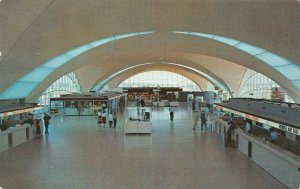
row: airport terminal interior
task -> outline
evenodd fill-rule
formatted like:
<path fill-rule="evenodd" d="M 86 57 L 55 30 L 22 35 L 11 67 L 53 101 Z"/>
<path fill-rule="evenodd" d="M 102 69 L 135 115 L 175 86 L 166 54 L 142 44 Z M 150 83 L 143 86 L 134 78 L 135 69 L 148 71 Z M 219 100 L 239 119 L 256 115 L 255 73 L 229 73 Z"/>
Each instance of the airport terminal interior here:
<path fill-rule="evenodd" d="M 258 188 L 263 189 L 300 189 L 300 2 L 296 0 L 100 0 L 0 0 L 0 189 L 141 189 L 195 188 L 228 189 Z"/>

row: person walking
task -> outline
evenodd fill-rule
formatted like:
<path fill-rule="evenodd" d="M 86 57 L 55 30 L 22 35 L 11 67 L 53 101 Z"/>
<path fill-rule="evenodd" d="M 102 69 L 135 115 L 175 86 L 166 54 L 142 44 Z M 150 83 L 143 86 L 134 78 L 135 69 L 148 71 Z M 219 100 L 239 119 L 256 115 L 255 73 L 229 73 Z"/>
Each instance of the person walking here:
<path fill-rule="evenodd" d="M 208 117 L 210 113 L 210 110 L 207 104 L 204 109 L 204 112 L 207 119 L 208 119 Z"/>
<path fill-rule="evenodd" d="M 140 106 L 140 100 L 138 96 L 136 96 L 136 105 L 139 106 Z"/>
<path fill-rule="evenodd" d="M 145 107 L 145 102 L 143 98 L 141 100 L 141 106 L 144 107 Z"/>
<path fill-rule="evenodd" d="M 108 116 L 109 123 L 109 127 L 112 128 L 113 120 L 113 115 L 111 111 Z"/>
<path fill-rule="evenodd" d="M 99 110 L 97 116 L 98 114 L 98 122 L 100 128 L 102 124 L 102 114 L 101 109 Z"/>
<path fill-rule="evenodd" d="M 116 128 L 117 120 L 117 116 L 115 111 L 113 114 L 113 118 L 114 128 Z"/>
<path fill-rule="evenodd" d="M 194 123 L 193 130 L 195 130 L 198 122 L 199 120 L 199 115 L 197 110 L 195 110 L 193 114 L 193 119 Z"/>
<path fill-rule="evenodd" d="M 45 127 L 45 134 L 48 135 L 49 135 L 49 131 L 48 130 L 49 124 L 51 117 L 51 116 L 45 113 L 44 114 L 44 118 L 43 116 Z"/>
<path fill-rule="evenodd" d="M 196 100 L 193 100 L 192 103 L 192 110 L 195 111 L 196 107 Z"/>
<path fill-rule="evenodd" d="M 172 107 L 169 108 L 170 116 L 170 120 L 173 121 L 174 117 L 174 108 Z"/>
<path fill-rule="evenodd" d="M 102 114 L 102 119 L 103 127 L 105 127 L 106 123 L 107 110 L 108 109 L 104 108 Z"/>
<path fill-rule="evenodd" d="M 227 130 L 226 134 L 227 136 L 225 144 L 226 147 L 232 146 L 231 142 L 232 138 L 232 131 L 234 130 L 235 126 L 234 125 L 234 121 L 229 121 L 228 125 L 229 123 L 229 128 Z"/>
<path fill-rule="evenodd" d="M 205 129 L 207 127 L 206 124 L 206 116 L 204 112 L 205 111 L 202 111 L 200 116 L 201 118 L 201 130 L 203 130 L 203 125 Z"/>

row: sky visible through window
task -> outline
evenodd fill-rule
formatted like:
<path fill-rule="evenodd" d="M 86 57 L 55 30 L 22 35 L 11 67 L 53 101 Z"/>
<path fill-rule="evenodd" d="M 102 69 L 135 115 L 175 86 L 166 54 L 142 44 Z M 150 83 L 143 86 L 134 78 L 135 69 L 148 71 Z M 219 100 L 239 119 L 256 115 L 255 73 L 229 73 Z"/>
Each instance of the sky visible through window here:
<path fill-rule="evenodd" d="M 183 88 L 184 91 L 199 91 L 201 90 L 199 86 L 195 83 L 189 79 L 181 75 L 175 73 L 164 71 L 148 71 L 150 72 L 146 72 L 135 75 L 127 79 L 120 84 L 119 87 L 157 87 L 158 85 L 161 87 L 178 87 Z"/>

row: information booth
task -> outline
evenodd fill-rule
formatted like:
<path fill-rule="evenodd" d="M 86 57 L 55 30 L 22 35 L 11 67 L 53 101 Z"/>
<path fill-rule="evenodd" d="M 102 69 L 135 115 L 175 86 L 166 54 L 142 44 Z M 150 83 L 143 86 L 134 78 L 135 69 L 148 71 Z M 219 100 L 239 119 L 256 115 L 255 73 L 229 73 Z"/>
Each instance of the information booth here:
<path fill-rule="evenodd" d="M 151 122 L 152 116 L 152 112 L 150 107 L 130 107 L 126 108 L 126 122 L 124 126 L 124 132 L 125 134 L 130 133 L 136 133 L 147 134 L 145 133 L 151 134 L 152 123 Z"/>

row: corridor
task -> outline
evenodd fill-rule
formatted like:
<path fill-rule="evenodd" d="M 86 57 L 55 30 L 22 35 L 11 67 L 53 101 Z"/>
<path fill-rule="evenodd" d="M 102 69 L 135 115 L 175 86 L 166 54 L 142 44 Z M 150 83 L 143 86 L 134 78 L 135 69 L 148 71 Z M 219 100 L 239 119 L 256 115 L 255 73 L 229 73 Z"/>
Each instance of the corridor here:
<path fill-rule="evenodd" d="M 185 188 L 189 189 L 196 188 L 230 189 L 249 188 L 272 189 L 286 188 L 262 169 L 242 155 L 238 150 L 231 148 L 225 148 L 220 137 L 207 130 L 201 132 L 197 127 L 196 132 L 192 132 L 192 120 L 189 108 L 184 107 L 176 110 L 174 123 L 170 123 L 168 108 L 159 108 L 153 109 L 153 122 L 152 135 L 124 135 L 122 126 L 125 120 L 123 116 L 118 117 L 117 129 L 97 127 L 97 117 L 73 117 L 53 116 L 48 137 L 44 136 L 40 139 L 34 139 L 0 154 L 0 186 L 6 189 L 97 189 L 121 189 L 126 188 L 130 189 L 151 188 Z"/>

